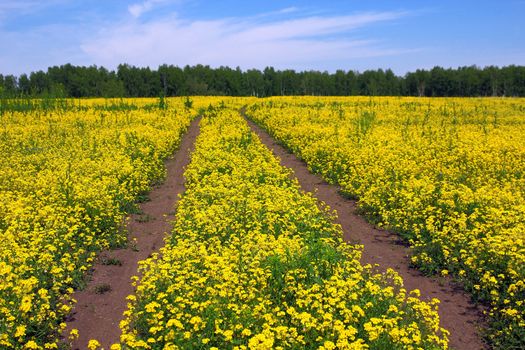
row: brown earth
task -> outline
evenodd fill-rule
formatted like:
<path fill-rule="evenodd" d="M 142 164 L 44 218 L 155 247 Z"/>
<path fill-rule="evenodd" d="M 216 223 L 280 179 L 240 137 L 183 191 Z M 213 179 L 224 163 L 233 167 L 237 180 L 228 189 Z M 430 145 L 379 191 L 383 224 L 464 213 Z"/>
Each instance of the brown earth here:
<path fill-rule="evenodd" d="M 118 342 L 121 332 L 119 328 L 119 323 L 127 306 L 126 297 L 134 292 L 134 288 L 131 283 L 131 277 L 139 274 L 137 268 L 138 262 L 147 258 L 154 252 L 164 245 L 164 239 L 171 226 L 170 222 L 174 220 L 175 205 L 178 200 L 178 195 L 184 191 L 184 184 L 183 169 L 188 165 L 195 141 L 199 131 L 199 117 L 191 122 L 187 132 L 182 138 L 180 147 L 173 157 L 166 161 L 167 176 L 164 183 L 152 189 L 148 196 L 150 200 L 140 204 L 140 214 L 131 215 L 127 225 L 128 235 L 130 243 L 136 239 L 136 244 L 131 243 L 128 248 L 102 252 L 93 267 L 91 280 L 84 290 L 75 292 L 73 297 L 78 301 L 70 317 L 67 321 L 67 328 L 63 335 L 67 338 L 70 330 L 75 328 L 79 330 L 79 337 L 72 345 L 72 349 L 87 349 L 87 344 L 90 339 L 95 339 L 99 341 L 104 349 L 109 349 L 110 345 Z"/>
<path fill-rule="evenodd" d="M 480 335 L 480 329 L 484 327 L 483 315 L 481 307 L 475 305 L 470 301 L 470 297 L 458 286 L 448 279 L 442 278 L 431 278 L 410 267 L 409 254 L 409 248 L 405 246 L 398 236 L 386 230 L 377 229 L 357 213 L 358 206 L 355 200 L 348 199 L 339 194 L 339 186 L 327 184 L 321 176 L 312 174 L 304 163 L 278 143 L 264 130 L 247 118 L 248 124 L 261 140 L 281 161 L 281 165 L 292 169 L 302 188 L 306 191 L 314 193 L 318 199 L 337 211 L 338 215 L 337 223 L 342 226 L 345 240 L 350 242 L 365 245 L 361 260 L 363 264 L 378 264 L 379 271 L 384 271 L 388 268 L 394 268 L 404 280 L 404 285 L 407 290 L 419 289 L 421 293 L 421 300 L 428 300 L 438 298 L 441 302 L 439 306 L 439 313 L 441 326 L 449 331 L 450 347 L 454 349 L 469 350 L 478 350 L 487 348 Z M 246 117 L 242 109 L 241 114 Z"/>

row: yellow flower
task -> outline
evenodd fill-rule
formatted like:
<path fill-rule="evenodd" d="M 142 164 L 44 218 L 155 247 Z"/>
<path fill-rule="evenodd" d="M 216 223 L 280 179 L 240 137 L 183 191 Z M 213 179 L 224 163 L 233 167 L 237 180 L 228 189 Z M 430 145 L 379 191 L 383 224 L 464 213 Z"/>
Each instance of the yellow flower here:
<path fill-rule="evenodd" d="M 22 299 L 19 309 L 21 312 L 26 313 L 31 309 L 32 305 L 32 297 L 30 296 L 24 296 Z"/>
<path fill-rule="evenodd" d="M 101 345 L 97 340 L 93 339 L 89 340 L 89 341 L 87 346 L 89 350 L 96 350 L 100 348 L 101 346 Z"/>
<path fill-rule="evenodd" d="M 78 329 L 73 328 L 73 330 L 72 328 L 69 334 L 69 337 L 67 337 L 71 340 L 77 339 L 79 337 L 79 333 Z"/>
<path fill-rule="evenodd" d="M 325 341 L 323 345 L 324 349 L 329 350 L 335 349 L 336 347 L 334 343 L 330 341 Z"/>
<path fill-rule="evenodd" d="M 21 337 L 25 335 L 26 331 L 26 327 L 25 325 L 21 325 L 16 328 L 15 337 Z"/>
<path fill-rule="evenodd" d="M 31 340 L 29 341 L 24 345 L 24 349 L 38 349 L 39 347 L 37 343 L 35 341 Z"/>

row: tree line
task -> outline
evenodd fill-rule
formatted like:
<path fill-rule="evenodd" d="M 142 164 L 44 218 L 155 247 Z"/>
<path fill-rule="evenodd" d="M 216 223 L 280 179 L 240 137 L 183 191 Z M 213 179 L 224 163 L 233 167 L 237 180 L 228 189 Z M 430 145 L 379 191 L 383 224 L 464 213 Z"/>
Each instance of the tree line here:
<path fill-rule="evenodd" d="M 10 97 L 146 97 L 202 95 L 256 96 L 261 97 L 287 95 L 329 95 L 340 96 L 357 95 L 380 96 L 426 96 L 433 97 L 456 96 L 525 96 L 525 66 L 512 65 L 503 67 L 490 66 L 482 68 L 473 66 L 446 69 L 437 66 L 429 70 L 419 69 L 399 77 L 389 69 L 367 70 L 363 72 L 338 70 L 334 73 L 314 71 L 277 70 L 270 66 L 263 70 L 251 69 L 244 71 L 239 68 L 234 69 L 227 67 L 211 68 L 210 66 L 200 65 L 180 67 L 166 64 L 153 69 L 122 64 L 114 71 L 95 66 L 77 66 L 66 64 L 61 66 L 53 66 L 44 71 L 38 71 L 18 76 L 0 74 L 0 95 Z"/>

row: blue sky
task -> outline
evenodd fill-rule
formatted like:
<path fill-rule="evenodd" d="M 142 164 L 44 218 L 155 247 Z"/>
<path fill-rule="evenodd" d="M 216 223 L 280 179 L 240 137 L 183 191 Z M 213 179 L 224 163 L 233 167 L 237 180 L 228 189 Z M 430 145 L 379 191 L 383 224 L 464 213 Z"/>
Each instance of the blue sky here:
<path fill-rule="evenodd" d="M 215 67 L 223 65 L 245 69 L 273 66 L 282 69 L 334 71 L 338 69 L 363 71 L 367 69 L 390 68 L 397 74 L 438 65 L 445 67 L 525 64 L 525 0 L 479 1 L 396 1 L 392 0 L 374 1 L 259 1 L 233 0 L 215 1 L 181 0 L 0 0 L 0 73 L 16 75 L 67 63 L 78 65 L 96 65 L 114 69 L 120 63 L 156 68 L 163 63 L 178 65 L 206 64 Z"/>

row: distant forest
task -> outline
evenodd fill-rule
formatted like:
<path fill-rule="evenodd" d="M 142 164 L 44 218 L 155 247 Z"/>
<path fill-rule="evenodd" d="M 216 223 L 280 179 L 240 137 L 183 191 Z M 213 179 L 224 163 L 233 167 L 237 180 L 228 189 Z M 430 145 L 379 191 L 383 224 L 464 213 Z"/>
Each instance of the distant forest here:
<path fill-rule="evenodd" d="M 437 66 L 429 70 L 417 70 L 398 77 L 390 69 L 367 70 L 363 72 L 338 70 L 334 73 L 315 71 L 277 70 L 269 66 L 263 70 L 252 69 L 244 71 L 227 67 L 213 68 L 202 65 L 179 67 L 171 65 L 162 65 L 156 70 L 123 64 L 119 65 L 115 72 L 98 66 L 76 66 L 67 64 L 48 68 L 47 72 L 39 71 L 17 76 L 0 74 L 0 95 L 4 97 L 148 97 L 202 95 L 256 96 L 261 97 L 283 95 L 332 95 L 337 96 L 360 95 L 378 96 L 389 95 L 442 97 L 443 96 L 525 96 L 525 66 L 487 67 L 482 68 L 474 66 L 445 69 Z"/>

